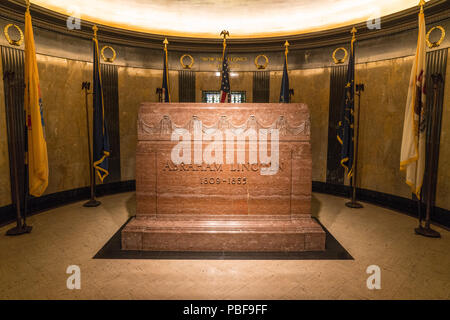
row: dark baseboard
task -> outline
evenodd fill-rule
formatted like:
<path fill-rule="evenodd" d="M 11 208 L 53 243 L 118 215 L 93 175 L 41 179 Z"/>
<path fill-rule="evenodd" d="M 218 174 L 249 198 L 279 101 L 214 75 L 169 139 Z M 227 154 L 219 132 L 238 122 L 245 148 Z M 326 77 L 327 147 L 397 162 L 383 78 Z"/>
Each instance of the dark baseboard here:
<path fill-rule="evenodd" d="M 29 199 L 29 215 L 31 215 L 50 209 L 71 203 L 88 199 L 90 195 L 90 191 L 89 187 L 85 187 L 42 196 L 39 198 L 33 198 Z M 357 196 L 358 200 L 401 212 L 417 218 L 417 206 L 416 202 L 410 199 L 365 189 L 357 189 Z M 136 187 L 134 180 L 115 182 L 96 186 L 96 193 L 98 197 L 125 192 L 134 191 Z M 351 189 L 349 186 L 332 184 L 323 182 L 313 181 L 312 186 L 313 192 L 329 194 L 344 197 L 350 197 Z M 435 206 L 430 220 L 435 223 L 446 228 L 450 228 L 450 211 Z M 0 226 L 13 222 L 16 216 L 13 205 L 0 207 Z"/>
<path fill-rule="evenodd" d="M 28 206 L 28 216 L 47 210 L 71 203 L 89 199 L 90 195 L 90 187 L 82 187 L 84 188 L 79 188 L 55 193 L 42 196 L 38 198 L 33 197 L 29 199 Z M 96 188 L 96 196 L 99 197 L 119 193 L 133 191 L 135 190 L 135 180 L 129 180 L 127 181 L 123 181 L 97 185 Z M 0 226 L 8 224 L 16 220 L 15 206 L 9 204 L 8 206 L 0 207 Z"/>
<path fill-rule="evenodd" d="M 16 213 L 13 205 L 11 204 L 6 206 L 0 207 L 0 226 L 2 226 L 10 223 L 11 222 L 16 220 Z"/>
<path fill-rule="evenodd" d="M 417 204 L 415 200 L 375 191 L 357 188 L 356 194 L 358 200 L 404 213 L 417 218 L 418 217 Z M 331 184 L 323 182 L 313 181 L 312 186 L 313 192 L 323 193 L 338 196 L 351 198 L 351 188 L 348 186 Z M 445 228 L 450 228 L 450 211 L 448 210 L 437 207 L 433 207 L 431 218 L 432 222 Z M 425 212 L 425 207 L 423 207 L 423 212 Z"/>

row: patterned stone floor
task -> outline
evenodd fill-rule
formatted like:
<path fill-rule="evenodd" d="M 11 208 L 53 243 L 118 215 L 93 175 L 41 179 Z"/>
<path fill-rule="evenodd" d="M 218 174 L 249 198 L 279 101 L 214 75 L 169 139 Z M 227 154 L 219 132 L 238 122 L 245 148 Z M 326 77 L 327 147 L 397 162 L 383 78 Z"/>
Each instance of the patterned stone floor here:
<path fill-rule="evenodd" d="M 33 226 L 33 233 L 18 237 L 5 237 L 5 232 L 11 225 L 0 228 L 0 299 L 450 299 L 450 232 L 435 227 L 442 235 L 442 239 L 429 239 L 417 236 L 412 232 L 417 223 L 415 219 L 399 213 L 367 204 L 360 210 L 353 210 L 343 206 L 347 199 L 314 193 L 313 200 L 314 214 L 355 259 L 338 261 L 314 260 L 267 261 L 257 260 L 93 260 L 93 256 L 135 211 L 135 193 L 126 193 L 101 198 L 102 206 L 93 209 L 81 207 L 82 202 L 69 205 L 36 215 L 29 219 L 29 224 Z M 368 265 L 378 265 L 381 269 L 381 290 L 367 290 L 366 281 L 369 276 L 366 272 Z M 68 265 L 78 265 L 81 269 L 81 290 L 69 290 L 66 286 Z"/>

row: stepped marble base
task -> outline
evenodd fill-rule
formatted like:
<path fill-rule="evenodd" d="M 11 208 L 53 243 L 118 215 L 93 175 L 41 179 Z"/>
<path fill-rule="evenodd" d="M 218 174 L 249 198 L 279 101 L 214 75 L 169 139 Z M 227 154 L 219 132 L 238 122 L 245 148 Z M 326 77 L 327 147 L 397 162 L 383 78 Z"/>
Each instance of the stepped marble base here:
<path fill-rule="evenodd" d="M 321 251 L 325 250 L 325 233 L 319 224 L 311 218 L 304 218 L 292 220 L 288 217 L 284 219 L 277 216 L 255 217 L 225 217 L 211 216 L 200 218 L 196 216 L 182 216 L 175 218 L 170 214 L 169 217 L 156 218 L 138 217 L 129 222 L 122 232 L 122 250 L 131 250 L 162 251 L 233 252 L 284 252 Z"/>

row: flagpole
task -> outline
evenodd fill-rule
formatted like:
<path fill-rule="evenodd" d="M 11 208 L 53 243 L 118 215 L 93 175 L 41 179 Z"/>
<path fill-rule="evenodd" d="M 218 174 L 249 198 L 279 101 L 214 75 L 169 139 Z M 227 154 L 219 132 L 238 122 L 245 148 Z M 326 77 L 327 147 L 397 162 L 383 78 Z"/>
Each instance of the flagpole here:
<path fill-rule="evenodd" d="M 289 51 L 288 47 L 290 46 L 289 42 L 286 40 L 284 45 L 285 47 L 285 55 L 286 71 L 287 75 L 289 70 L 288 65 L 288 55 Z M 291 101 L 291 97 L 289 85 L 287 89 L 288 91 L 288 103 L 292 102 Z"/>
<path fill-rule="evenodd" d="M 99 206 L 102 202 L 95 200 L 95 181 L 94 168 L 93 164 L 91 146 L 90 129 L 89 116 L 88 99 L 88 95 L 92 93 L 89 92 L 90 86 L 90 82 L 82 82 L 82 89 L 85 93 L 85 103 L 87 130 L 88 152 L 89 157 L 90 189 L 90 200 L 82 205 L 85 207 L 95 207 Z"/>
<path fill-rule="evenodd" d="M 171 102 L 169 86 L 169 78 L 168 59 L 168 49 L 167 49 L 169 42 L 167 38 L 165 38 L 163 42 L 164 46 L 164 60 L 165 80 L 167 84 L 167 92 L 168 100 L 169 104 Z M 166 93 L 164 92 L 166 88 L 162 88 L 163 93 L 163 97 L 164 101 L 162 102 L 165 102 Z"/>
<path fill-rule="evenodd" d="M 422 186 L 420 189 L 420 195 L 422 196 L 418 197 L 414 192 L 412 196 L 417 198 L 418 211 L 419 227 L 415 229 L 416 233 L 418 233 L 418 230 L 424 229 L 422 227 L 422 202 L 423 188 L 424 190 L 423 185 Z M 418 119 L 417 134 L 418 138 L 420 135 L 420 130 L 421 116 L 421 112 L 419 112 Z M 416 176 L 417 174 L 417 168 L 416 170 Z"/>
<path fill-rule="evenodd" d="M 94 170 L 94 163 L 91 146 L 90 129 L 89 117 L 88 98 L 90 86 L 90 82 L 82 82 L 82 89 L 85 93 L 85 103 L 87 131 L 88 148 L 89 162 L 90 184 L 90 200 L 83 204 L 84 207 L 95 207 L 100 206 L 101 202 L 95 199 L 95 186 L 96 184 Z M 94 40 L 97 40 L 97 33 L 98 29 L 95 24 L 92 28 L 94 35 Z M 95 64 L 95 58 L 93 63 Z M 95 65 L 93 66 L 95 70 Z"/>
<path fill-rule="evenodd" d="M 24 205 L 23 223 L 22 218 L 20 205 L 19 186 L 18 171 L 17 164 L 18 166 L 17 152 L 17 148 L 16 133 L 14 127 L 13 105 L 13 101 L 12 82 L 15 76 L 14 72 L 10 72 L 6 71 L 3 79 L 7 81 L 8 85 L 9 93 L 9 108 L 11 109 L 9 113 L 9 121 L 11 126 L 10 135 L 12 142 L 11 146 L 12 146 L 11 154 L 12 156 L 12 166 L 14 177 L 15 190 L 16 214 L 16 227 L 9 229 L 5 234 L 11 236 L 15 235 L 19 235 L 32 232 L 32 227 L 26 225 L 27 196 L 28 192 L 27 183 L 28 178 L 27 173 L 24 157 L 23 162 L 25 168 L 24 177 L 24 186 L 25 192 L 24 197 L 25 207 Z M 26 0 L 26 10 L 29 11 L 30 5 L 30 1 Z M 27 128 L 26 123 L 24 127 L 25 132 L 27 132 Z"/>
<path fill-rule="evenodd" d="M 29 162 L 28 141 L 28 128 L 25 122 L 24 129 L 24 150 L 25 154 L 24 161 L 24 198 L 23 219 L 23 228 L 27 228 L 26 221 L 27 214 L 28 210 L 29 186 Z M 32 227 L 30 225 L 30 232 Z M 23 84 L 23 85 L 25 89 L 25 84 Z"/>
<path fill-rule="evenodd" d="M 14 72 L 8 71 L 4 73 L 4 80 L 6 80 L 8 86 L 9 96 L 8 102 L 10 110 L 7 114 L 9 115 L 10 132 L 11 144 L 10 144 L 12 148 L 11 153 L 11 163 L 14 179 L 14 199 L 16 210 L 16 227 L 9 229 L 6 233 L 6 235 L 19 235 L 31 232 L 32 227 L 22 224 L 22 220 L 20 203 L 19 188 L 18 170 L 17 147 L 16 134 L 14 126 L 13 107 L 13 97 L 12 82 L 15 76 Z"/>
<path fill-rule="evenodd" d="M 286 68 L 287 72 L 289 70 L 288 67 L 288 54 L 289 50 L 288 48 L 290 45 L 288 41 L 286 39 L 285 45 L 284 43 L 285 49 L 285 54 Z"/>
<path fill-rule="evenodd" d="M 222 60 L 223 60 L 226 47 L 226 37 L 229 36 L 229 32 L 227 30 L 223 30 L 222 32 L 221 30 L 220 36 L 223 36 L 223 51 Z"/>
<path fill-rule="evenodd" d="M 29 161 L 28 156 L 29 158 L 28 149 L 28 128 L 26 124 L 24 126 L 24 139 L 25 137 L 24 146 L 25 157 L 24 162 L 24 198 L 23 219 L 23 223 L 22 228 L 26 229 L 27 228 L 31 229 L 27 232 L 31 232 L 32 227 L 27 227 L 26 222 L 26 218 L 28 210 L 29 185 L 29 174 L 28 169 Z M 30 0 L 25 0 L 26 4 L 26 11 L 28 11 L 29 13 L 30 7 Z M 25 83 L 24 86 L 25 88 Z"/>
<path fill-rule="evenodd" d="M 357 165 L 359 145 L 359 134 L 360 114 L 360 110 L 361 92 L 364 91 L 364 84 L 356 84 L 356 94 L 358 97 L 358 107 L 356 125 L 356 132 L 354 142 L 354 154 L 353 161 L 354 159 L 353 168 L 353 175 L 351 179 L 352 181 L 352 200 L 346 204 L 346 206 L 352 208 L 356 209 L 363 208 L 363 205 L 358 202 L 356 198 L 357 180 Z"/>
<path fill-rule="evenodd" d="M 433 174 L 435 167 L 435 162 L 434 158 L 436 150 L 437 144 L 438 128 L 436 124 L 437 120 L 437 95 L 440 83 L 444 82 L 442 76 L 439 72 L 438 74 L 432 74 L 431 77 L 433 84 L 433 108 L 431 116 L 431 121 L 429 125 L 431 126 L 431 133 L 430 142 L 431 146 L 429 156 L 428 174 L 427 179 L 426 193 L 427 197 L 426 202 L 426 208 L 425 227 L 422 227 L 421 214 L 419 220 L 419 227 L 415 229 L 416 234 L 428 237 L 436 238 L 440 238 L 440 233 L 434 230 L 430 227 L 430 223 L 431 209 L 432 202 L 431 193 L 433 181 Z M 423 197 L 423 192 L 421 197 Z"/>
<path fill-rule="evenodd" d="M 356 199 L 357 170 L 358 147 L 359 139 L 359 130 L 360 112 L 361 92 L 364 91 L 364 84 L 359 84 L 353 87 L 354 91 L 356 86 L 356 94 L 358 97 L 358 106 L 356 122 L 356 135 L 354 127 L 353 134 L 353 165 L 352 163 L 353 170 L 353 174 L 351 178 L 352 192 L 352 197 L 351 201 L 346 203 L 347 207 L 355 209 L 364 208 Z M 353 62 L 354 68 L 356 63 L 354 53 L 354 43 L 356 40 L 356 36 L 357 30 L 354 26 L 351 31 L 352 35 L 352 40 L 351 47 L 352 45 L 351 51 L 352 49 Z"/>
<path fill-rule="evenodd" d="M 358 97 L 358 106 L 356 122 L 356 132 L 354 142 L 354 155 L 353 159 L 354 161 L 353 166 L 352 187 L 352 200 L 346 204 L 346 206 L 352 208 L 356 209 L 363 208 L 363 205 L 358 202 L 356 198 L 357 180 L 357 165 L 358 161 L 359 139 L 360 113 L 361 105 L 361 99 L 362 91 L 364 91 L 364 84 L 356 84 L 356 94 Z"/>
<path fill-rule="evenodd" d="M 288 56 L 289 48 L 288 50 L 289 45 L 290 45 L 288 41 L 286 40 L 284 44 L 285 50 L 284 52 L 285 56 L 283 67 L 281 83 L 279 101 L 281 103 L 290 103 L 291 97 L 291 90 L 289 85 L 288 66 Z M 292 91 L 293 93 L 293 88 Z"/>
<path fill-rule="evenodd" d="M 441 74 L 433 74 L 431 77 L 433 84 L 433 110 L 431 116 L 431 126 L 431 148 L 428 161 L 429 166 L 426 187 L 427 194 L 426 205 L 425 227 L 422 226 L 422 209 L 423 187 L 421 191 L 420 198 L 418 196 L 418 205 L 419 227 L 415 229 L 415 233 L 427 237 L 440 238 L 440 233 L 430 228 L 430 224 L 431 206 L 432 202 L 431 195 L 434 168 L 435 164 L 434 157 L 436 151 L 437 127 L 435 124 L 437 120 L 437 92 L 440 84 L 443 80 Z M 424 8 L 425 2 L 424 0 L 420 0 L 419 7 L 420 5 L 420 14 L 424 14 Z M 422 112 L 419 112 L 418 136 L 420 137 L 420 130 L 421 116 Z M 422 106 L 423 109 L 426 106 Z"/>

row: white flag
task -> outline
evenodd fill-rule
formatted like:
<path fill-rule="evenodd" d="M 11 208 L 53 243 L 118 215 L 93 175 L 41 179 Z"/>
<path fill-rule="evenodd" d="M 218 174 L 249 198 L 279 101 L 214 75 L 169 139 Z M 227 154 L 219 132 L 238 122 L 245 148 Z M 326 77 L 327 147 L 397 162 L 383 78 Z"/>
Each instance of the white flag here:
<path fill-rule="evenodd" d="M 413 193 L 420 199 L 425 169 L 426 125 L 426 103 L 426 94 L 425 90 L 426 74 L 426 28 L 423 7 L 419 14 L 419 29 L 418 40 L 415 58 L 411 73 L 405 114 L 402 143 L 401 147 L 400 166 L 400 171 L 406 171 L 406 183 L 410 186 Z"/>

